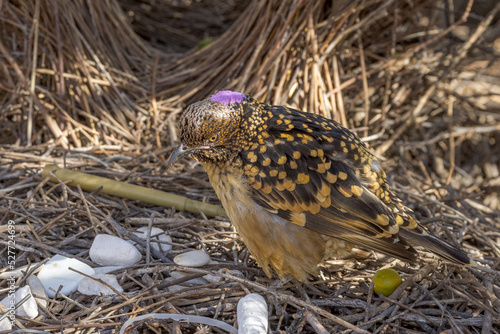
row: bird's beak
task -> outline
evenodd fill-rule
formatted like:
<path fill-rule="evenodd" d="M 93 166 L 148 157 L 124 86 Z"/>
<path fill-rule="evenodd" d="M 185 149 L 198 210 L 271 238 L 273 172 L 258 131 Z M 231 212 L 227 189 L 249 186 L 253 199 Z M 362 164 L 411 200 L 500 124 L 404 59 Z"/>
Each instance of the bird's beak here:
<path fill-rule="evenodd" d="M 169 169 L 174 163 L 178 161 L 182 158 L 191 154 L 194 149 L 192 148 L 185 149 L 183 142 L 177 148 L 170 156 L 167 162 L 167 169 Z"/>

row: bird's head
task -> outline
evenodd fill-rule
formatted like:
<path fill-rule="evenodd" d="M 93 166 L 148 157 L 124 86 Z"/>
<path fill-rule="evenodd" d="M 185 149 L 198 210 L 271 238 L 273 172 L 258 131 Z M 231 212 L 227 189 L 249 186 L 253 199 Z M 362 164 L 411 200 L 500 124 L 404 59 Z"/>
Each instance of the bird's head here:
<path fill-rule="evenodd" d="M 257 119 L 248 113 L 255 113 L 253 106 L 256 102 L 242 93 L 230 91 L 220 91 L 214 95 L 204 100 L 195 103 L 188 106 L 179 119 L 179 135 L 181 143 L 177 149 L 171 155 L 167 163 L 167 168 L 183 157 L 191 155 L 200 162 L 218 163 L 230 161 L 244 146 L 250 136 L 249 132 L 248 121 Z"/>

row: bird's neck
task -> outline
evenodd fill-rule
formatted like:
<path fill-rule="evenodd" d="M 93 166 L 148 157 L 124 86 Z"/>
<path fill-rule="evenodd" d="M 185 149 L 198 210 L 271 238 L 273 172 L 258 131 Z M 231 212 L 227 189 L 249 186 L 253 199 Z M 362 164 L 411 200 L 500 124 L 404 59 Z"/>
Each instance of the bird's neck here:
<path fill-rule="evenodd" d="M 241 150 L 246 150 L 257 141 L 259 137 L 262 137 L 262 133 L 266 131 L 267 126 L 265 125 L 266 121 L 271 117 L 270 113 L 266 109 L 266 105 L 265 105 L 257 101 L 253 100 L 244 106 L 244 121 L 240 125 L 239 133 L 236 139 L 236 141 L 240 147 Z"/>
<path fill-rule="evenodd" d="M 233 194 L 236 192 L 248 192 L 248 185 L 244 182 L 242 182 L 242 170 L 229 162 L 224 163 L 202 162 L 202 163 L 208 175 L 210 181 L 220 200 L 224 205 L 229 199 L 225 197 L 229 194 Z"/>

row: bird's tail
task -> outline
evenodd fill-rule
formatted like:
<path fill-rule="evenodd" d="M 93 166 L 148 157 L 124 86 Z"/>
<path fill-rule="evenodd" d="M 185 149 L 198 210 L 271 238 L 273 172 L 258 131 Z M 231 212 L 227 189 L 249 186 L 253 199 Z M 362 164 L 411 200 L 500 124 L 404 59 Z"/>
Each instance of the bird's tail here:
<path fill-rule="evenodd" d="M 453 263 L 469 266 L 474 266 L 475 262 L 469 258 L 466 252 L 424 231 L 422 234 L 418 234 L 412 231 L 401 228 L 399 234 L 411 244 L 416 246 L 420 246 L 429 251 Z"/>

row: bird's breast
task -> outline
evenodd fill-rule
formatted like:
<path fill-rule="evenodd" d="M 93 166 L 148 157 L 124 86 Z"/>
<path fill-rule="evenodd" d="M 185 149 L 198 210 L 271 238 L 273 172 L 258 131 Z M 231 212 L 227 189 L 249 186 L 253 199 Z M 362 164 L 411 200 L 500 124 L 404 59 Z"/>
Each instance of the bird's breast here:
<path fill-rule="evenodd" d="M 251 189 L 240 169 L 231 167 L 221 168 L 213 164 L 205 164 L 205 169 L 214 188 L 232 223 L 248 248 L 269 277 L 271 273 L 269 267 L 273 268 L 281 278 L 290 273 L 298 279 L 303 281 L 307 279 L 308 275 L 316 273 L 318 264 L 325 256 L 325 243 L 324 236 L 298 225 L 293 224 L 266 210 L 254 201 L 251 194 Z"/>

